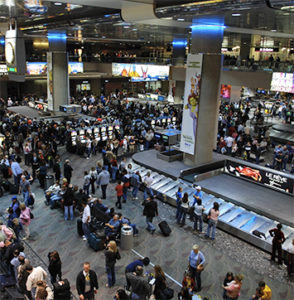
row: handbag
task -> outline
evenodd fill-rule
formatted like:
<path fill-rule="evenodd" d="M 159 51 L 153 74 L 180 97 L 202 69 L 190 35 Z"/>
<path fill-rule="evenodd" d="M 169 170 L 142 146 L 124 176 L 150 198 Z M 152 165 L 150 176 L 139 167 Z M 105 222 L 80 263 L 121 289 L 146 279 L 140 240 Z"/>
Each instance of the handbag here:
<path fill-rule="evenodd" d="M 30 212 L 30 219 L 34 219 L 34 216 L 32 212 Z"/>
<path fill-rule="evenodd" d="M 174 296 L 174 290 L 172 288 L 166 287 L 163 291 L 164 296 L 168 299 L 172 299 Z"/>
<path fill-rule="evenodd" d="M 116 259 L 120 260 L 121 258 L 121 256 L 118 250 L 116 254 Z"/>

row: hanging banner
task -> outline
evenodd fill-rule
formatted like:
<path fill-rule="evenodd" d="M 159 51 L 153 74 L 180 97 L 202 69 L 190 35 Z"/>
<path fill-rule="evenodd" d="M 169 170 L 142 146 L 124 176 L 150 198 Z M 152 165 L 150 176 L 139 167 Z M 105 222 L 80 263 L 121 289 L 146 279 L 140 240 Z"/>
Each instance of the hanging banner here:
<path fill-rule="evenodd" d="M 47 95 L 48 105 L 48 109 L 52 111 L 53 109 L 53 60 L 52 52 L 47 52 Z"/>
<path fill-rule="evenodd" d="M 199 109 L 200 89 L 201 80 L 202 64 L 203 54 L 188 54 L 187 65 L 185 84 L 184 103 L 183 114 L 181 136 L 180 151 L 193 155 L 194 153 L 197 128 L 198 113 Z"/>

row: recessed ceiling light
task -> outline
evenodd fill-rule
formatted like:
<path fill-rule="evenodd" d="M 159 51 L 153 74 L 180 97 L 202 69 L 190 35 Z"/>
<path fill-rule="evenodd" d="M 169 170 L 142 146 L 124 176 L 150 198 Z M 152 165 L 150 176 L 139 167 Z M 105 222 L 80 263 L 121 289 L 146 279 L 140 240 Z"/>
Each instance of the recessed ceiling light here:
<path fill-rule="evenodd" d="M 54 5 L 59 6 L 61 6 L 63 4 L 59 2 L 55 2 Z"/>
<path fill-rule="evenodd" d="M 242 15 L 239 13 L 233 13 L 232 16 L 234 17 L 238 17 Z"/>
<path fill-rule="evenodd" d="M 184 21 L 184 19 L 183 18 L 179 18 L 176 20 L 180 21 Z"/>
<path fill-rule="evenodd" d="M 274 29 L 270 31 L 275 32 L 278 31 Z"/>

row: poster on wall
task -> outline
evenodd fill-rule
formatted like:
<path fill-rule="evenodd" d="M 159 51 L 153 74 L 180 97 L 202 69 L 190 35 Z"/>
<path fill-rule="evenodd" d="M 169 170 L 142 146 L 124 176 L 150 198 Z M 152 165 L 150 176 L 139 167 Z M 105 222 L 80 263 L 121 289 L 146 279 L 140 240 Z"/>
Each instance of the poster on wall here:
<path fill-rule="evenodd" d="M 47 52 L 47 92 L 48 108 L 49 110 L 53 110 L 53 65 L 52 58 L 53 60 L 52 53 L 53 52 Z"/>
<path fill-rule="evenodd" d="M 201 80 L 202 64 L 203 54 L 188 54 L 187 65 L 185 84 L 184 100 L 183 115 L 181 135 L 180 151 L 193 155 L 194 153 L 197 128 L 198 113 L 199 109 L 200 89 Z"/>
<path fill-rule="evenodd" d="M 294 183 L 292 179 L 273 172 L 262 170 L 264 169 L 255 169 L 245 165 L 235 162 L 226 160 L 225 172 L 229 174 L 261 184 L 265 185 L 265 186 L 285 192 L 293 194 L 293 187 Z"/>
<path fill-rule="evenodd" d="M 43 62 L 27 62 L 27 74 L 30 75 L 46 75 L 47 73 L 47 63 Z"/>

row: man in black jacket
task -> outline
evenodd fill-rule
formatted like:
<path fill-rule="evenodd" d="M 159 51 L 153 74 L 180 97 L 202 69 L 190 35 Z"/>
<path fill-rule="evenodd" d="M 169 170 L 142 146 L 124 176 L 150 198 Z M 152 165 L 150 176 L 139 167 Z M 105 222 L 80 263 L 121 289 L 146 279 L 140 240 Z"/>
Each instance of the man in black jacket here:
<path fill-rule="evenodd" d="M 70 160 L 66 160 L 64 166 L 64 176 L 67 180 L 68 184 L 70 184 L 70 182 L 72 175 L 73 168 L 70 166 L 69 161 Z"/>
<path fill-rule="evenodd" d="M 154 217 L 159 215 L 158 214 L 157 201 L 156 203 L 153 196 L 151 196 L 145 200 L 143 203 L 144 206 L 143 215 L 146 216 L 146 220 L 147 226 L 146 230 L 147 230 L 153 234 L 155 231 L 155 227 L 152 223 Z"/>
<path fill-rule="evenodd" d="M 69 185 L 66 191 L 63 196 L 64 214 L 64 218 L 66 222 L 69 218 L 70 216 L 70 220 L 73 220 L 74 216 L 73 211 L 73 209 L 74 193 L 72 184 L 69 184 Z"/>
<path fill-rule="evenodd" d="M 83 270 L 78 274 L 76 281 L 76 287 L 79 297 L 80 300 L 94 300 L 94 294 L 96 294 L 99 287 L 96 273 L 92 270 L 90 268 L 90 264 L 89 262 L 85 262 L 83 266 Z"/>

